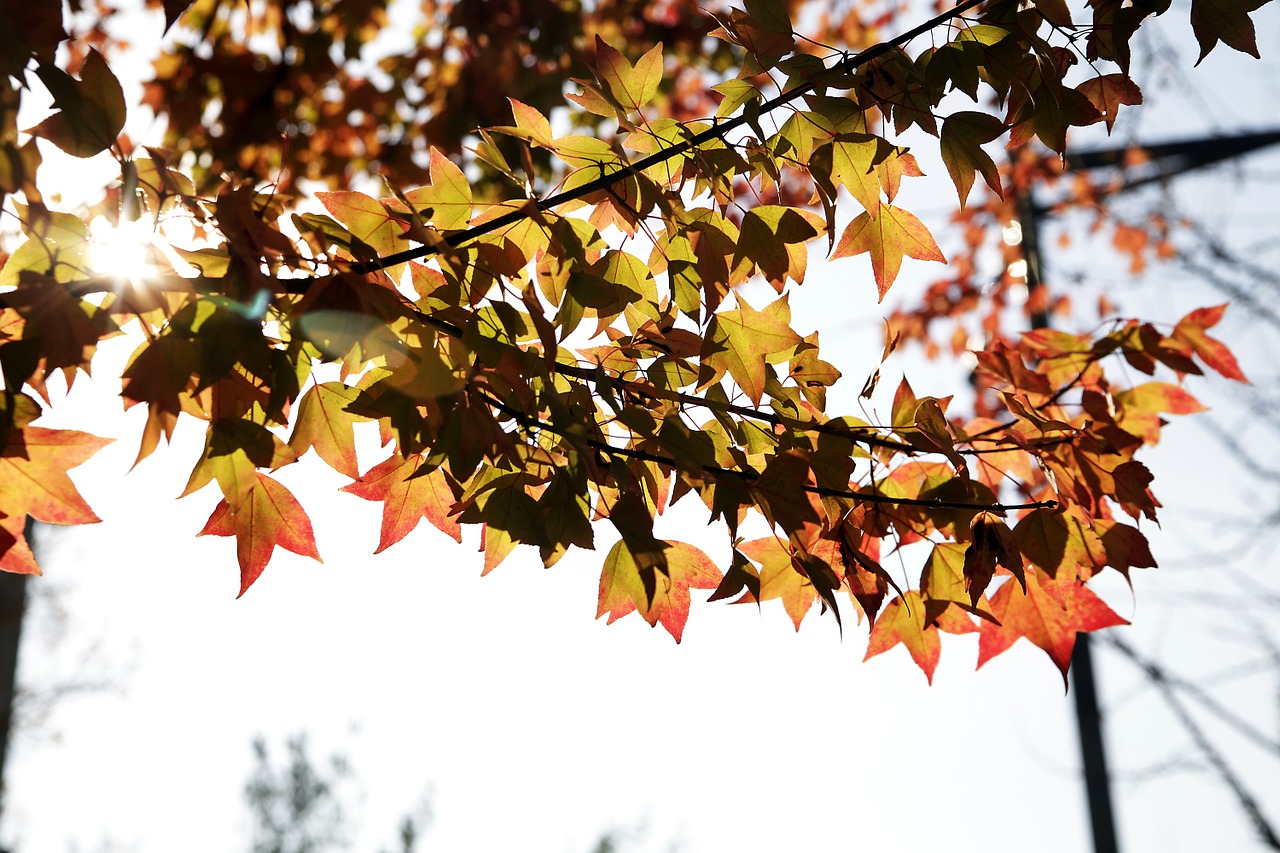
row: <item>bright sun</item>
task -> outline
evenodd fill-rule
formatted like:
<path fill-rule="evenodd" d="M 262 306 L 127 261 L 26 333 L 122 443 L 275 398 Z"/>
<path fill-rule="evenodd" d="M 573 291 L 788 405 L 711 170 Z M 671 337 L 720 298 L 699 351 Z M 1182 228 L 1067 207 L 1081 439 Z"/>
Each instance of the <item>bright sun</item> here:
<path fill-rule="evenodd" d="M 137 284 L 154 277 L 156 270 L 152 255 L 156 245 L 156 235 L 153 223 L 146 220 L 124 221 L 114 224 L 103 217 L 97 217 L 90 224 L 91 247 L 90 264 L 96 274 Z"/>

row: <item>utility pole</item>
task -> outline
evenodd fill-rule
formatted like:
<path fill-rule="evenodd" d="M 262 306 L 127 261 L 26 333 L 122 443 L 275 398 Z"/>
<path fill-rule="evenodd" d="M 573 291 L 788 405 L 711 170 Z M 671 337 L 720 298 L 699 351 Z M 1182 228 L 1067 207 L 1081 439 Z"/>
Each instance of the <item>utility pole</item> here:
<path fill-rule="evenodd" d="M 19 648 L 27 600 L 27 575 L 0 571 L 0 814 L 2 814 L 6 788 L 4 774 L 11 735 L 15 698 Z M 33 522 L 29 517 L 26 522 L 24 534 L 28 542 L 32 541 Z"/>
<path fill-rule="evenodd" d="M 1079 633 L 1076 638 L 1070 670 L 1092 832 L 1094 853 L 1120 853 L 1109 785 L 1109 778 L 1089 633 Z M 1114 195 L 1237 157 L 1280 142 L 1280 131 L 1274 130 L 1228 136 L 1200 138 L 1140 147 L 1146 158 L 1139 174 L 1130 176 L 1106 194 Z M 1027 267 L 1026 280 L 1030 303 L 1039 306 L 1029 319 L 1032 329 L 1048 327 L 1048 299 L 1036 298 L 1044 287 L 1040 223 L 1047 210 L 1036 203 L 1031 187 L 1019 189 L 1016 199 L 1022 236 L 1023 257 Z M 1068 154 L 1064 163 L 1066 172 L 1081 172 L 1104 168 L 1124 167 L 1128 152 L 1135 146 L 1124 146 Z"/>

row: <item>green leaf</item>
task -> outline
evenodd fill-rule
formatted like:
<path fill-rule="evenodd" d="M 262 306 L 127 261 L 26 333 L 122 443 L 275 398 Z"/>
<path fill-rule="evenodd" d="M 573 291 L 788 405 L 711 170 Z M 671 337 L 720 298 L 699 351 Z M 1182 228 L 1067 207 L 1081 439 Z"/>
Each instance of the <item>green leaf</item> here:
<path fill-rule="evenodd" d="M 726 118 L 732 116 L 746 101 L 759 101 L 762 95 L 758 88 L 749 81 L 738 79 L 730 79 L 712 87 L 714 91 L 718 92 L 725 97 L 717 107 L 716 118 Z"/>
<path fill-rule="evenodd" d="M 16 287 L 21 280 L 21 273 L 25 271 L 51 276 L 61 284 L 90 277 L 89 260 L 90 247 L 88 229 L 82 217 L 51 211 L 40 217 L 26 207 L 18 206 L 18 213 L 29 239 L 18 247 L 8 259 L 0 273 L 0 287 Z"/>
<path fill-rule="evenodd" d="M 774 302 L 765 312 L 757 312 L 738 295 L 739 309 L 721 312 L 712 318 L 706 336 L 703 353 L 703 361 L 715 370 L 717 378 L 726 371 L 755 405 L 759 404 L 764 392 L 767 371 L 765 362 L 776 363 L 787 360 L 802 339 L 789 325 L 789 305 L 786 296 Z"/>
<path fill-rule="evenodd" d="M 438 229 L 446 231 L 467 228 L 472 210 L 472 196 L 470 184 L 460 168 L 433 146 L 430 150 L 430 185 L 407 192 L 404 197 L 426 219 Z"/>
<path fill-rule="evenodd" d="M 804 243 L 825 231 L 825 224 L 821 218 L 810 211 L 778 205 L 762 205 L 749 210 L 744 217 L 733 263 L 734 268 L 745 262 L 756 267 L 780 293 L 787 278 L 803 283 L 807 264 L 807 250 Z"/>
<path fill-rule="evenodd" d="M 1001 27 L 988 24 L 977 24 L 963 27 L 953 41 L 958 43 L 969 42 L 975 42 L 984 46 L 990 46 L 998 43 L 1010 35 L 1009 31 Z"/>
<path fill-rule="evenodd" d="M 956 187 L 962 210 L 966 204 L 974 179 L 974 172 L 980 172 L 989 187 L 1003 199 L 1003 190 L 997 167 L 991 157 L 981 148 L 981 144 L 993 141 L 1005 131 L 1005 125 L 997 118 L 985 113 L 966 111 L 956 113 L 946 118 L 941 131 L 941 155 Z"/>
<path fill-rule="evenodd" d="M 872 218 L 879 216 L 882 186 L 875 168 L 893 152 L 893 146 L 881 137 L 862 133 L 848 133 L 839 135 L 832 144 L 832 181 L 846 188 L 855 200 L 859 202 Z"/>
<path fill-rule="evenodd" d="M 926 81 L 934 88 L 942 88 L 948 80 L 954 88 L 966 94 L 974 101 L 978 101 L 978 89 L 980 81 L 979 69 L 982 64 L 983 53 L 981 45 L 974 41 L 962 41 L 957 39 L 939 48 L 929 56 L 925 72 Z"/>
<path fill-rule="evenodd" d="M 663 66 L 662 57 L 662 44 L 658 43 L 638 60 L 634 66 L 619 52 L 597 35 L 595 42 L 596 52 L 594 70 L 606 94 L 627 112 L 633 112 L 649 102 L 655 96 L 662 77 Z"/>

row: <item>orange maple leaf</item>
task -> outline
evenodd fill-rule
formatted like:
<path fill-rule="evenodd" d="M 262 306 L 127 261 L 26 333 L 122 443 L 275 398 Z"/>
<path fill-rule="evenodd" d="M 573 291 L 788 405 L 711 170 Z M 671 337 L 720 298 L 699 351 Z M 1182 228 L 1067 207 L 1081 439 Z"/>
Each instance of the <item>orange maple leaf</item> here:
<path fill-rule="evenodd" d="M 343 491 L 365 499 L 383 502 L 383 513 L 380 539 L 376 553 L 383 551 L 409 534 L 424 517 L 444 533 L 461 543 L 461 529 L 458 520 L 449 514 L 456 500 L 443 471 L 438 468 L 424 475 L 416 474 L 424 459 L 421 454 L 404 458 L 396 454 L 368 471 L 356 482 L 344 487 Z"/>
<path fill-rule="evenodd" d="M 761 565 L 758 574 L 759 593 L 755 594 L 748 589 L 735 603 L 761 602 L 779 598 L 798 632 L 801 623 L 811 608 L 818 593 L 811 580 L 796 570 L 791 550 L 775 537 L 767 537 L 739 544 L 738 550 Z"/>
<path fill-rule="evenodd" d="M 880 299 L 881 301 L 897 277 L 904 256 L 945 263 L 945 257 L 927 228 L 915 215 L 903 209 L 883 203 L 875 220 L 865 212 L 856 217 L 844 231 L 831 259 L 855 256 L 869 252 Z"/>
<path fill-rule="evenodd" d="M 666 571 L 656 568 L 641 569 L 621 539 L 614 546 L 605 559 L 600 581 L 597 618 L 609 613 L 608 624 L 637 610 L 652 627 L 660 622 L 676 641 L 680 643 L 690 608 L 689 588 L 716 589 L 722 578 L 721 572 L 704 552 L 690 544 L 678 542 L 665 543 Z M 653 595 L 649 597 L 642 572 L 653 572 Z"/>
<path fill-rule="evenodd" d="M 947 607 L 936 620 L 927 623 L 925 602 L 918 591 L 910 590 L 887 604 L 872 626 L 865 661 L 900 644 L 904 645 L 931 685 L 933 675 L 940 658 L 941 644 L 939 630 L 957 634 L 975 632 L 980 629 L 958 608 Z"/>
<path fill-rule="evenodd" d="M 1055 580 L 1035 568 L 1026 572 L 1026 594 L 1015 584 L 1006 582 L 991 599 L 991 610 L 1000 624 L 984 621 L 980 629 L 978 667 L 1005 651 L 1020 638 L 1025 638 L 1046 651 L 1062 673 L 1065 689 L 1068 670 L 1077 634 L 1129 623 L 1113 611 L 1071 572 L 1061 571 Z"/>
<path fill-rule="evenodd" d="M 112 440 L 77 431 L 27 426 L 10 430 L 0 462 L 0 570 L 39 575 L 39 569 L 23 534 L 27 515 L 47 523 L 66 525 L 94 523 L 101 521 L 84 500 L 67 474 L 67 470 L 81 464 Z"/>
<path fill-rule="evenodd" d="M 255 479 L 241 498 L 238 508 L 233 512 L 225 498 L 219 502 L 199 535 L 235 536 L 237 540 L 237 555 L 241 573 L 240 596 L 259 578 L 269 561 L 277 545 L 294 553 L 323 562 L 317 550 L 312 526 L 303 508 L 285 486 L 262 472 L 255 472 Z"/>

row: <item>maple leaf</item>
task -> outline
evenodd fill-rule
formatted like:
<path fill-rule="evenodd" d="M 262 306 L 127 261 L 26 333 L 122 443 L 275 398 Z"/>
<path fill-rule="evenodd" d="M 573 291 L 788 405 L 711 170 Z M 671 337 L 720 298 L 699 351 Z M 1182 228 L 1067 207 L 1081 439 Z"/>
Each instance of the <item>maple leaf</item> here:
<path fill-rule="evenodd" d="M 954 450 L 954 438 L 941 405 L 936 398 L 926 397 L 917 403 L 912 420 L 919 434 L 916 438 L 932 446 L 928 448 L 945 455 L 959 473 L 967 472 L 963 458 Z M 899 392 L 905 387 L 910 394 L 909 386 L 900 385 Z"/>
<path fill-rule="evenodd" d="M 760 593 L 760 573 L 741 551 L 735 548 L 732 554 L 730 569 L 707 601 L 725 600 L 743 592 L 754 601 L 758 601 Z"/>
<path fill-rule="evenodd" d="M 24 272 L 52 276 L 59 284 L 84 279 L 89 268 L 90 243 L 87 225 L 81 217 L 52 211 L 40 217 L 32 217 L 30 209 L 19 205 L 17 210 L 24 221 L 33 218 L 35 223 L 25 228 L 30 239 L 20 245 L 5 262 L 0 274 L 0 287 L 17 287 L 22 281 Z"/>
<path fill-rule="evenodd" d="M 1143 96 L 1137 85 L 1125 74 L 1115 73 L 1095 77 L 1079 85 L 1076 89 L 1084 94 L 1103 116 L 1110 133 L 1118 115 L 1120 105 L 1140 105 L 1143 101 Z"/>
<path fill-rule="evenodd" d="M 370 260 L 360 255 L 360 244 L 372 251 L 373 258 L 390 255 L 409 246 L 403 235 L 404 227 L 388 207 L 377 200 L 358 191 L 318 192 L 316 196 L 333 217 L 346 226 L 352 237 L 360 242 L 352 247 L 357 259 Z M 396 279 L 404 266 L 400 265 L 388 271 Z"/>
<path fill-rule="evenodd" d="M 198 535 L 234 536 L 237 541 L 237 555 L 241 576 L 240 597 L 260 577 L 277 546 L 321 562 L 310 520 L 297 500 L 285 486 L 266 474 L 255 472 L 254 480 L 242 496 L 239 507 L 233 510 L 225 497 L 220 501 Z"/>
<path fill-rule="evenodd" d="M 751 209 L 743 218 L 738 245 L 733 262 L 735 268 L 744 263 L 755 264 L 779 293 L 788 278 L 802 284 L 805 275 L 807 256 L 806 242 L 822 233 L 825 227 L 821 218 L 811 212 L 784 206 L 766 205 Z"/>
<path fill-rule="evenodd" d="M 1227 306 L 1227 304 L 1194 310 L 1182 318 L 1176 325 L 1171 337 L 1189 346 L 1204 363 L 1225 377 L 1244 383 L 1248 382 L 1233 354 L 1222 342 L 1206 334 L 1204 330 L 1218 324 L 1222 318 Z"/>
<path fill-rule="evenodd" d="M 887 156 L 876 165 L 876 174 L 888 202 L 893 202 L 899 190 L 902 178 L 906 176 L 921 178 L 924 174 L 913 155 L 901 148 L 892 148 Z"/>
<path fill-rule="evenodd" d="M 337 381 L 315 384 L 302 398 L 289 444 L 296 456 L 301 456 L 311 448 L 333 469 L 353 479 L 359 478 L 353 423 L 366 419 L 347 410 L 360 395 L 360 390 Z"/>
<path fill-rule="evenodd" d="M 1267 0 L 1193 0 L 1191 11 L 1191 24 L 1201 50 L 1197 65 L 1203 60 L 1220 41 L 1237 50 L 1259 58 L 1254 24 L 1248 15 L 1262 6 Z"/>
<path fill-rule="evenodd" d="M 660 622 L 679 644 L 689 614 L 690 602 L 689 588 L 716 589 L 722 579 L 721 573 L 707 555 L 695 546 L 680 542 L 665 542 L 666 569 L 640 569 L 624 541 L 620 540 L 613 547 L 605 559 L 600 580 L 597 618 L 609 614 L 608 624 L 636 610 L 653 627 Z M 654 572 L 652 597 L 647 592 L 648 583 L 641 577 L 644 572 Z"/>
<path fill-rule="evenodd" d="M 1090 523 L 1077 506 L 1066 510 L 1036 509 L 1022 518 L 1012 532 L 1019 551 L 1038 568 L 1051 577 L 1075 575 L 1079 569 L 1088 574 L 1105 561 L 1105 551 L 1094 527 L 1098 522 Z"/>
<path fill-rule="evenodd" d="M 814 546 L 827 518 L 819 496 L 804 488 L 817 484 L 807 459 L 801 451 L 785 451 L 773 456 L 757 481 L 752 484 L 752 490 L 758 497 L 757 505 L 769 521 L 787 531 L 794 545 L 807 551 Z"/>
<path fill-rule="evenodd" d="M 436 528 L 462 543 L 460 523 L 451 513 L 457 497 L 450 485 L 444 471 L 438 467 L 424 474 L 417 473 L 425 461 L 424 455 L 415 454 L 406 458 L 396 454 L 373 467 L 354 483 L 345 486 L 341 490 L 365 499 L 384 503 L 380 538 L 376 554 L 404 538 L 426 517 Z"/>
<path fill-rule="evenodd" d="M 1128 578 L 1129 568 L 1152 568 L 1157 566 L 1146 537 L 1135 527 L 1111 519 L 1100 519 L 1095 522 L 1095 533 L 1099 536 L 1106 555 L 1106 564 L 1118 570 Z"/>
<path fill-rule="evenodd" d="M 243 419 L 220 419 L 211 422 L 207 434 L 205 447 L 180 497 L 184 497 L 194 493 L 215 479 L 226 500 L 230 501 L 233 509 L 238 508 L 248 491 L 256 486 L 256 469 L 260 467 L 274 469 L 296 461 L 297 455 L 278 437 L 264 426 Z"/>
<path fill-rule="evenodd" d="M 535 108 L 508 96 L 507 100 L 511 108 L 513 119 L 516 123 L 515 127 L 507 126 L 491 128 L 518 137 L 547 148 L 555 147 L 549 120 Z"/>
<path fill-rule="evenodd" d="M 1065 0 L 1034 0 L 1035 9 L 1048 21 L 1056 27 L 1069 30 L 1075 27 Z"/>
<path fill-rule="evenodd" d="M 991 599 L 991 610 L 1000 624 L 983 621 L 980 631 L 978 667 L 1009 648 L 1020 638 L 1025 638 L 1045 651 L 1062 673 L 1065 688 L 1067 684 L 1067 674 L 1077 634 L 1129 623 L 1115 613 L 1071 573 L 1063 571 L 1056 580 L 1035 569 L 1026 573 L 1026 593 L 1015 584 L 1006 582 Z"/>
<path fill-rule="evenodd" d="M 826 406 L 826 390 L 842 377 L 840 371 L 832 364 L 818 357 L 818 335 L 816 332 L 804 338 L 805 344 L 812 344 L 812 348 L 798 348 L 789 365 L 789 375 L 797 384 L 805 398 L 820 411 L 824 411 Z"/>
<path fill-rule="evenodd" d="M 134 353 L 122 374 L 123 385 L 121 393 L 126 409 L 140 402 L 147 403 L 148 415 L 135 466 L 155 450 L 162 436 L 167 440 L 172 438 L 179 415 L 189 403 L 190 397 L 183 394 L 192 385 L 192 377 L 200 371 L 198 344 L 180 334 L 168 333 L 144 342 Z"/>
<path fill-rule="evenodd" d="M 888 602 L 873 624 L 864 661 L 889 650 L 900 643 L 906 647 L 912 658 L 924 673 L 930 685 L 940 657 L 941 645 L 939 630 L 957 634 L 977 632 L 979 628 L 961 611 L 948 608 L 932 621 L 926 621 L 926 604 L 918 591 L 910 590 Z"/>
<path fill-rule="evenodd" d="M 82 368 L 87 370 L 99 340 L 118 331 L 116 324 L 100 309 L 75 296 L 49 276 L 28 273 L 23 275 L 17 289 L 5 294 L 5 301 L 25 319 L 24 340 L 39 339 L 44 352 L 45 370 Z"/>
<path fill-rule="evenodd" d="M 734 603 L 760 603 L 774 599 L 781 599 L 784 609 L 798 631 L 802 621 L 812 607 L 818 593 L 810 579 L 796 570 L 791 550 L 774 536 L 741 543 L 737 549 L 760 565 L 755 581 L 757 589 L 753 589 L 748 584 L 743 596 Z"/>
<path fill-rule="evenodd" d="M 831 177 L 834 182 L 843 186 L 863 207 L 873 219 L 879 215 L 882 188 L 877 168 L 894 150 L 893 146 L 881 137 L 857 132 L 841 134 L 831 144 Z"/>
<path fill-rule="evenodd" d="M 994 161 L 980 146 L 994 140 L 1006 130 L 1004 123 L 997 118 L 986 113 L 964 111 L 952 114 L 945 119 L 941 132 L 940 149 L 942 157 L 956 187 L 962 211 L 972 188 L 975 172 L 980 172 L 987 184 L 999 197 L 1003 198 L 1003 187 Z"/>
<path fill-rule="evenodd" d="M 1154 445 L 1159 441 L 1161 426 L 1165 423 L 1159 413 L 1186 414 L 1204 411 L 1205 407 L 1182 387 L 1162 382 L 1150 382 L 1122 391 L 1114 392 L 1112 396 L 1117 411 L 1116 424 L 1125 431 L 1142 438 L 1146 443 Z"/>
<path fill-rule="evenodd" d="M 662 44 L 658 44 L 645 54 L 633 65 L 618 51 L 606 43 L 597 34 L 595 44 L 595 61 L 593 69 L 603 88 L 603 92 L 626 112 L 633 112 L 649 102 L 655 95 L 662 76 Z"/>
<path fill-rule="evenodd" d="M 0 571 L 18 574 L 41 574 L 32 549 L 25 537 L 26 515 L 6 515 L 0 514 Z"/>
<path fill-rule="evenodd" d="M 541 514 L 540 523 L 545 532 L 547 541 L 540 549 L 545 568 L 550 567 L 573 545 L 589 550 L 594 548 L 594 533 L 590 521 L 591 509 L 589 496 L 587 492 L 585 472 L 577 468 L 563 469 L 536 501 Z"/>
<path fill-rule="evenodd" d="M 975 516 L 971 526 L 972 542 L 965 551 L 963 566 L 966 590 L 969 595 L 971 604 L 975 607 L 992 579 L 997 565 L 1002 566 L 1013 574 L 1020 583 L 1026 585 L 1023 560 L 1015 544 L 1012 532 L 993 512 L 979 512 Z"/>
<path fill-rule="evenodd" d="M 67 475 L 68 470 L 83 463 L 112 441 L 80 431 L 27 426 L 10 431 L 7 444 L 0 456 L 0 510 L 11 516 L 25 514 L 47 523 L 65 525 L 95 523 L 100 520 L 90 508 Z"/>
<path fill-rule="evenodd" d="M 949 542 L 940 542 L 935 544 L 923 567 L 920 578 L 919 591 L 925 602 L 925 622 L 929 623 L 939 618 L 951 604 L 986 619 L 994 620 L 985 597 L 979 599 L 977 604 L 972 602 L 964 570 L 967 547 L 963 543 Z"/>
<path fill-rule="evenodd" d="M 47 139 L 67 153 L 80 158 L 91 157 L 111 147 L 123 128 L 126 116 L 126 101 L 120 84 L 103 57 L 96 49 L 90 48 L 80 71 L 81 79 L 77 80 L 51 63 L 40 63 L 34 71 L 53 97 L 55 106 L 60 110 L 27 132 Z"/>
<path fill-rule="evenodd" d="M 430 163 L 429 172 L 431 185 L 406 192 L 404 198 L 439 230 L 453 230 L 466 228 L 470 219 L 473 204 L 471 186 L 461 169 L 433 146 L 430 150 Z"/>
<path fill-rule="evenodd" d="M 163 7 L 165 15 L 165 24 L 163 32 L 167 32 L 186 10 L 192 4 L 193 0 L 163 0 Z"/>
<path fill-rule="evenodd" d="M 789 325 L 790 313 L 788 297 L 784 296 L 759 313 L 738 294 L 738 309 L 716 313 L 709 325 L 704 344 L 703 361 L 717 371 L 717 378 L 726 371 L 757 406 L 764 393 L 767 372 L 766 363 L 786 362 L 802 339 Z"/>
<path fill-rule="evenodd" d="M 879 216 L 873 219 L 867 211 L 859 215 L 846 228 L 830 258 L 834 259 L 870 253 L 873 271 L 881 302 L 897 277 L 903 256 L 945 263 L 945 258 L 927 228 L 915 215 L 904 209 L 887 204 L 881 204 Z"/>

